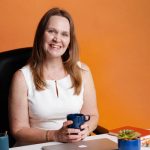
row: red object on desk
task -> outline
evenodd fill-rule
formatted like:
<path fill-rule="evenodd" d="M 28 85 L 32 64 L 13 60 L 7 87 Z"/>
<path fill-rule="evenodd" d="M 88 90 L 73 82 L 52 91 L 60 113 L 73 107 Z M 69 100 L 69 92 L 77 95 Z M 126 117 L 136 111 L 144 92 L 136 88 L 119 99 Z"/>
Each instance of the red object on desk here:
<path fill-rule="evenodd" d="M 150 135 L 150 130 L 145 129 L 131 126 L 125 126 L 117 128 L 110 130 L 109 129 L 109 134 L 112 135 L 117 136 L 117 134 L 118 134 L 120 130 L 129 129 L 129 130 L 133 130 L 140 133 L 141 134 L 140 138 L 141 137 L 145 136 Z"/>

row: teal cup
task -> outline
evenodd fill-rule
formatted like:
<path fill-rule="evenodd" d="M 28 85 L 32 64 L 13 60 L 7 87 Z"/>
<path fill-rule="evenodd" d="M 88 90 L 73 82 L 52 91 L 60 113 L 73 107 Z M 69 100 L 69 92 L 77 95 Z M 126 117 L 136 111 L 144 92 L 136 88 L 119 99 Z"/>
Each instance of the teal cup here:
<path fill-rule="evenodd" d="M 8 135 L 3 134 L 5 133 L 0 133 L 0 150 L 9 150 L 9 146 Z"/>

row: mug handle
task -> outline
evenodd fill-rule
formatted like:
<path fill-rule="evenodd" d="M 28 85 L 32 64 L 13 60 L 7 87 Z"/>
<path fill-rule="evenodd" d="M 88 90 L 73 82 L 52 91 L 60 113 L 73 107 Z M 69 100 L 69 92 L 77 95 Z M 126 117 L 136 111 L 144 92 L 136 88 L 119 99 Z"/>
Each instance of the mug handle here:
<path fill-rule="evenodd" d="M 90 119 L 90 115 L 85 115 L 85 121 L 89 121 Z"/>

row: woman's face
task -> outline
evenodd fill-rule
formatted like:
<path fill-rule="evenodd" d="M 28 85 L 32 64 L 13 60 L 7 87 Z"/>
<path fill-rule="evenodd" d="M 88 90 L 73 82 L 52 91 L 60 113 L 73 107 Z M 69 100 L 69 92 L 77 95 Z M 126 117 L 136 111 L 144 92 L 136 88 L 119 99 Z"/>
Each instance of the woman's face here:
<path fill-rule="evenodd" d="M 68 19 L 64 18 L 66 17 L 58 16 L 51 16 L 49 20 L 46 28 L 44 34 L 44 40 L 43 44 L 45 52 L 46 52 L 46 56 L 51 58 L 55 58 L 59 57 L 60 58 L 65 52 L 68 47 L 68 46 L 70 42 L 70 25 Z"/>

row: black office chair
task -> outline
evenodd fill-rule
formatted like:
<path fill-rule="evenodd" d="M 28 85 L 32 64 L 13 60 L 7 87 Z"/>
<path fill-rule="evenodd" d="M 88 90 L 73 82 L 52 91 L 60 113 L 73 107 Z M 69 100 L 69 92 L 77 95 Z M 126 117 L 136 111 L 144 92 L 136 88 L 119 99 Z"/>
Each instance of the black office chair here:
<path fill-rule="evenodd" d="M 9 142 L 11 148 L 13 146 L 15 141 L 11 135 L 9 126 L 8 115 L 8 99 L 9 89 L 14 72 L 26 64 L 31 54 L 32 48 L 33 47 L 29 47 L 25 48 L 22 48 L 9 51 L 3 52 L 0 53 L 0 131 L 3 132 L 8 131 L 9 137 Z M 99 134 L 108 133 L 108 130 L 100 126 L 98 126 L 96 130 L 94 132 L 95 134 Z"/>

